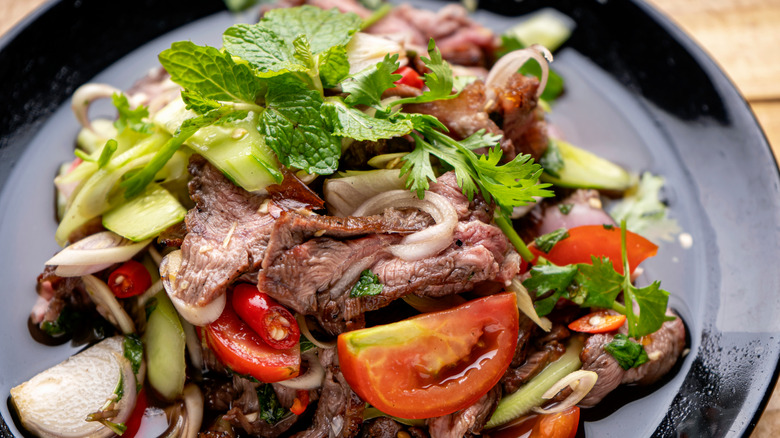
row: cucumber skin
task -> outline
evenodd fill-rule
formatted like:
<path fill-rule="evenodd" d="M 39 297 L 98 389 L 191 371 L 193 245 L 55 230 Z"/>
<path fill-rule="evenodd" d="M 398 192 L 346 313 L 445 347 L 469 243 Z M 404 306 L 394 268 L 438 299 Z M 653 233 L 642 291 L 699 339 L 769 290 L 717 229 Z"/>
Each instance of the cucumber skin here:
<path fill-rule="evenodd" d="M 173 400 L 179 397 L 182 393 L 184 386 L 186 374 L 185 348 L 186 344 L 186 337 L 177 313 L 165 291 L 160 291 L 147 305 L 148 318 L 146 330 L 143 336 L 143 341 L 147 363 L 147 378 L 150 385 L 166 400 Z"/>
<path fill-rule="evenodd" d="M 132 241 L 139 242 L 158 235 L 167 228 L 183 220 L 187 211 L 178 201 L 175 197 L 162 187 L 152 182 L 140 195 L 104 214 L 102 221 L 104 227 Z"/>

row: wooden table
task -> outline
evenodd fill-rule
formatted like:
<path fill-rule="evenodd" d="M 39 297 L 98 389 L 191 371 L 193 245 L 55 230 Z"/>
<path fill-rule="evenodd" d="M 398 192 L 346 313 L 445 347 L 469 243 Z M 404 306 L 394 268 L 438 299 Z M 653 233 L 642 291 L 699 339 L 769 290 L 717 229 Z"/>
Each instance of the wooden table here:
<path fill-rule="evenodd" d="M 780 157 L 780 0 L 646 0 L 673 19 L 680 27 L 691 35 L 723 68 L 749 102 L 768 138 L 776 157 Z M 0 36 L 31 11 L 46 1 L 44 0 L 0 0 Z M 780 385 L 776 389 L 751 438 L 766 438 L 778 435 L 772 431 L 780 431 Z"/>

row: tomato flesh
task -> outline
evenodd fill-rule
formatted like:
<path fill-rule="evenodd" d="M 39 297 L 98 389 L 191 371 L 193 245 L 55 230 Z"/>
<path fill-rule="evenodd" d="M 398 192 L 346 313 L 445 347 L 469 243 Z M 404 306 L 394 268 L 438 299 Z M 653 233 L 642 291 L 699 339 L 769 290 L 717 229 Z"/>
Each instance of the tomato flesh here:
<path fill-rule="evenodd" d="M 517 342 L 518 324 L 518 312 L 515 294 L 503 293 L 474 300 L 451 309 L 428 313 L 390 324 L 344 333 L 338 336 L 338 351 L 340 367 L 347 381 L 359 396 L 384 413 L 402 418 L 415 419 L 445 415 L 470 406 L 497 384 L 512 360 Z"/>
<path fill-rule="evenodd" d="M 404 66 L 397 70 L 394 74 L 401 74 L 402 78 L 394 82 L 396 84 L 401 84 L 410 86 L 415 88 L 422 89 L 424 86 L 424 81 L 420 76 L 415 70 L 408 66 Z"/>
<path fill-rule="evenodd" d="M 206 337 L 208 345 L 222 361 L 232 370 L 240 374 L 250 375 L 260 381 L 268 383 L 289 379 L 298 375 L 300 368 L 300 353 L 299 344 L 284 350 L 275 349 L 266 344 L 258 334 L 252 330 L 250 326 L 240 319 L 231 304 L 232 300 L 228 297 L 228 303 L 218 319 L 205 327 L 202 333 Z"/>
<path fill-rule="evenodd" d="M 574 331 L 585 333 L 590 333 L 594 334 L 611 332 L 619 329 L 624 324 L 627 319 L 625 315 L 610 313 L 604 310 L 600 310 L 586 315 L 574 321 L 568 325 L 568 328 Z"/>
<path fill-rule="evenodd" d="M 529 438 L 575 438 L 579 423 L 580 409 L 575 406 L 558 413 L 541 415 L 531 432 Z"/>
<path fill-rule="evenodd" d="M 545 253 L 532 243 L 529 248 L 536 258 L 542 257 L 556 265 L 563 266 L 571 264 L 592 263 L 591 256 L 609 258 L 618 273 L 623 274 L 623 268 L 621 250 L 621 230 L 617 227 L 610 227 L 606 228 L 602 225 L 587 225 L 573 228 L 568 231 L 570 236 L 555 244 L 549 253 Z M 641 262 L 657 253 L 658 246 L 636 233 L 626 230 L 626 243 L 629 268 L 632 272 Z"/>

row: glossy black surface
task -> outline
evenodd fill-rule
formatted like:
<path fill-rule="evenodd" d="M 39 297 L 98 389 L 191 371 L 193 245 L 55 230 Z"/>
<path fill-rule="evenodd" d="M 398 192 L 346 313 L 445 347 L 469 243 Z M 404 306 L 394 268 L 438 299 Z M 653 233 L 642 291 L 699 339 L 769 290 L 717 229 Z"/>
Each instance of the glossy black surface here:
<path fill-rule="evenodd" d="M 511 18 L 541 7 L 553 6 L 578 22 L 574 33 L 553 64 L 567 81 L 568 93 L 554 108 L 553 122 L 563 128 L 570 127 L 569 138 L 636 171 L 647 170 L 667 177 L 666 197 L 683 230 L 693 236 L 694 245 L 687 250 L 675 242 L 662 243 L 659 256 L 645 263 L 645 281 L 660 279 L 665 289 L 672 291 L 671 305 L 681 314 L 689 330 L 691 351 L 662 384 L 649 388 L 622 388 L 598 409 L 582 412 L 586 437 L 629 436 L 740 436 L 752 430 L 774 381 L 780 348 L 780 271 L 773 266 L 780 257 L 780 183 L 777 166 L 764 137 L 743 99 L 711 60 L 668 21 L 642 3 L 609 0 L 527 1 L 481 0 L 481 7 Z M 4 229 L 14 220 L 24 224 L 24 204 L 12 200 L 31 189 L 10 177 L 17 162 L 34 173 L 35 169 L 21 158 L 31 151 L 31 139 L 77 87 L 145 42 L 187 22 L 222 8 L 219 1 L 57 1 L 0 42 L 0 181 L 3 185 L 0 236 L 8 253 L 24 248 L 24 238 L 7 239 Z M 43 366 L 28 358 L 46 356 L 31 340 L 13 339 L 28 336 L 25 326 L 17 327 L 13 314 L 26 314 L 33 301 L 33 278 L 25 279 L 28 289 L 1 292 L 7 306 L 0 310 L 0 355 L 17 357 L 28 367 L 0 368 L 0 387 L 4 391 L 67 356 L 66 350 L 55 350 L 60 357 Z M 15 274 L 14 266 L 7 254 L 0 261 L 0 279 Z M 497 29 L 513 21 L 483 14 L 478 17 Z M 50 235 L 36 235 L 32 229 L 29 239 L 52 239 Z M 31 192 L 24 196 L 52 196 L 48 193 Z M 63 138 L 76 131 L 72 126 Z"/>

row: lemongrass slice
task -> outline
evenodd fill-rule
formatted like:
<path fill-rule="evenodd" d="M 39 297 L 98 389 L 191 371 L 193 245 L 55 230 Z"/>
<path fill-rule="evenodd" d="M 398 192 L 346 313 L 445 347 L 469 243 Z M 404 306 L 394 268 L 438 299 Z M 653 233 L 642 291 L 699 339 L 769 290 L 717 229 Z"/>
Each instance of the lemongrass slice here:
<path fill-rule="evenodd" d="M 182 317 L 190 323 L 196 326 L 204 326 L 216 320 L 221 314 L 226 304 L 226 295 L 222 294 L 209 303 L 204 306 L 199 306 L 193 303 L 187 302 L 179 297 L 177 293 L 180 286 L 177 281 L 177 276 L 182 263 L 181 250 L 176 250 L 166 255 L 162 260 L 160 264 L 160 272 L 162 283 L 175 308 Z"/>
<path fill-rule="evenodd" d="M 82 280 L 90 297 L 96 305 L 101 306 L 108 311 L 113 319 L 111 322 L 121 330 L 125 334 L 130 334 L 135 332 L 135 327 L 133 321 L 118 301 L 105 282 L 91 275 L 86 275 L 81 277 Z"/>
<path fill-rule="evenodd" d="M 323 349 L 330 349 L 336 347 L 336 340 L 327 342 L 321 341 L 315 338 L 309 329 L 307 321 L 304 315 L 296 313 L 296 320 L 303 335 L 316 346 Z"/>
<path fill-rule="evenodd" d="M 77 119 L 82 126 L 88 129 L 92 129 L 88 116 L 88 109 L 92 102 L 99 99 L 112 97 L 113 93 L 122 93 L 119 89 L 109 85 L 100 83 L 88 83 L 79 87 L 72 96 L 71 107 Z"/>
<path fill-rule="evenodd" d="M 125 262 L 130 259 L 147 246 L 152 239 L 148 239 L 140 242 L 134 242 L 124 238 L 110 231 L 104 231 L 86 237 L 66 247 L 51 258 L 44 264 L 56 266 L 55 274 L 61 277 L 70 277 L 81 276 L 94 273 L 107 268 L 113 264 Z"/>
<path fill-rule="evenodd" d="M 506 84 L 509 77 L 514 74 L 527 62 L 532 59 L 536 60 L 539 64 L 541 68 L 541 74 L 540 83 L 536 95 L 538 98 L 542 94 L 547 82 L 549 71 L 549 67 L 548 62 L 552 62 L 553 58 L 551 53 L 545 47 L 535 44 L 527 48 L 511 52 L 503 56 L 491 69 L 485 82 L 486 94 L 486 101 L 489 104 L 494 101 L 496 96 L 494 87 L 502 87 Z"/>
<path fill-rule="evenodd" d="M 401 243 L 390 247 L 389 251 L 394 255 L 406 261 L 415 261 L 437 254 L 452 243 L 452 237 L 458 218 L 454 208 L 450 202 L 442 196 L 432 192 L 426 191 L 423 200 L 419 199 L 414 193 L 407 190 L 392 190 L 378 195 L 364 202 L 352 215 L 357 216 L 362 216 L 381 213 L 386 208 L 392 207 L 399 208 L 416 208 L 430 214 L 437 224 L 421 231 L 405 236 Z"/>
<path fill-rule="evenodd" d="M 595 385 L 598 379 L 598 375 L 596 372 L 584 370 L 577 370 L 565 376 L 546 391 L 541 397 L 548 400 L 552 398 L 567 386 L 572 389 L 572 393 L 564 400 L 555 406 L 549 409 L 545 409 L 538 407 L 533 408 L 534 412 L 542 414 L 549 414 L 561 412 L 574 406 L 582 400 L 591 390 Z"/>
<path fill-rule="evenodd" d="M 304 353 L 301 357 L 305 358 L 308 364 L 308 368 L 305 374 L 294 378 L 277 382 L 279 384 L 286 387 L 302 390 L 307 390 L 319 388 L 323 382 L 325 374 L 325 370 L 320 363 L 318 358 L 314 351 L 311 350 Z"/>
<path fill-rule="evenodd" d="M 514 292 L 517 298 L 517 303 L 519 310 L 544 330 L 548 332 L 551 330 L 552 324 L 548 318 L 544 317 L 539 317 L 533 305 L 533 303 L 529 293 L 522 283 L 518 278 L 514 278 L 511 282 L 510 286 L 507 287 L 507 290 Z"/>
<path fill-rule="evenodd" d="M 186 421 L 181 436 L 183 438 L 197 438 L 199 432 L 202 424 L 204 407 L 204 397 L 199 387 L 193 383 L 186 385 L 183 391 L 183 398 L 186 414 Z"/>

